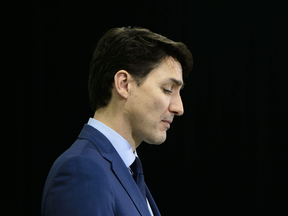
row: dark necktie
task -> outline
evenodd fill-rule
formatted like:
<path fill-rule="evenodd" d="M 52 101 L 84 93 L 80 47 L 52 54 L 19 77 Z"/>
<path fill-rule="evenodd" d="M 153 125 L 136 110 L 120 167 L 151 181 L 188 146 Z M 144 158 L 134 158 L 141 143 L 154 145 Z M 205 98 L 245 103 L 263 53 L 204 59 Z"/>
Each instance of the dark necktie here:
<path fill-rule="evenodd" d="M 144 179 L 143 171 L 141 162 L 139 158 L 137 157 L 136 157 L 134 162 L 133 163 L 130 167 L 133 172 L 133 177 L 143 196 L 146 201 L 146 189 Z"/>

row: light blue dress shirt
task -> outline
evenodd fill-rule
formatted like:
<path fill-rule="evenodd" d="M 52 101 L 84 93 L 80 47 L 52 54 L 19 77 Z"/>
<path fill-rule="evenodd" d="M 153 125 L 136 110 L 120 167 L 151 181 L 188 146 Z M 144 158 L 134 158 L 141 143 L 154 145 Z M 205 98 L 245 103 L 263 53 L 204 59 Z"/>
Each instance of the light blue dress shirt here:
<path fill-rule="evenodd" d="M 138 157 L 135 149 L 135 152 L 133 152 L 131 145 L 120 135 L 109 127 L 93 118 L 90 118 L 87 124 L 93 127 L 99 131 L 109 140 L 120 156 L 121 158 L 124 162 L 127 168 L 131 173 L 130 168 L 130 167 L 134 161 L 136 156 Z M 153 216 L 153 213 L 149 203 L 147 199 L 146 199 L 151 216 Z"/>
<path fill-rule="evenodd" d="M 120 135 L 109 127 L 102 123 L 92 118 L 90 118 L 87 124 L 95 128 L 99 131 L 109 140 L 120 156 L 121 158 L 124 162 L 127 168 L 129 168 L 132 164 L 134 162 L 135 158 L 136 155 L 133 152 L 131 145 Z"/>

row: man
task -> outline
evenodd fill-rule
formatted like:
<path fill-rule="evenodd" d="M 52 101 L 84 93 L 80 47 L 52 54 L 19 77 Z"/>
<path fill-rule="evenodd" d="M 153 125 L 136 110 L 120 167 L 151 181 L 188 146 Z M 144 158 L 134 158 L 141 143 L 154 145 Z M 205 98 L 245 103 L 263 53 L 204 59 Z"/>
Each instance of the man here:
<path fill-rule="evenodd" d="M 47 178 L 43 194 L 41 212 L 42 216 L 98 216 L 114 215 L 125 216 L 142 216 L 161 215 L 143 179 L 142 169 L 136 150 L 142 141 L 151 144 L 162 144 L 166 138 L 166 131 L 169 129 L 175 115 L 179 116 L 183 114 L 183 107 L 180 95 L 180 91 L 183 86 L 183 79 L 191 71 L 193 62 L 191 53 L 183 43 L 174 42 L 160 35 L 143 28 L 112 28 L 99 41 L 92 59 L 89 78 L 89 92 L 90 102 L 95 114 L 84 127 L 75 143 L 55 161 Z"/>

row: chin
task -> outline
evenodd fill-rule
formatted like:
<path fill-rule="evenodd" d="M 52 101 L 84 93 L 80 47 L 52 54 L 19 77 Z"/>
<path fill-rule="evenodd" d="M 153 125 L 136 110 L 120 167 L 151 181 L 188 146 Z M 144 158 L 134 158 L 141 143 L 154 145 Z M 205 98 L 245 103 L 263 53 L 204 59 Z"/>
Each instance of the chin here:
<path fill-rule="evenodd" d="M 149 144 L 156 145 L 161 145 L 166 139 L 166 134 L 165 132 L 165 136 L 157 137 L 155 137 L 151 139 L 151 138 L 146 141 L 145 142 Z"/>

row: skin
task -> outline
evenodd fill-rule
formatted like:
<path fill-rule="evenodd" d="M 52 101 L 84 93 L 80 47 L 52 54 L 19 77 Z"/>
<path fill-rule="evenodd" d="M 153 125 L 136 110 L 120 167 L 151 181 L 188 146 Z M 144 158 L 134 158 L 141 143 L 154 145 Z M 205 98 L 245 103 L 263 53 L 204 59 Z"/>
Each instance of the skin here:
<path fill-rule="evenodd" d="M 134 78 L 125 70 L 121 70 L 116 73 L 114 79 L 114 85 L 112 91 L 112 97 L 110 102 L 107 106 L 96 111 L 94 117 L 97 120 L 105 124 L 118 133 L 128 141 L 134 151 L 140 144 L 143 141 L 150 144 L 162 144 L 166 139 L 166 131 L 169 129 L 175 115 L 180 117 L 184 111 L 180 93 L 180 91 L 183 87 L 182 68 L 180 63 L 169 56 L 168 58 L 164 59 L 160 65 L 149 73 L 139 86 Z"/>

